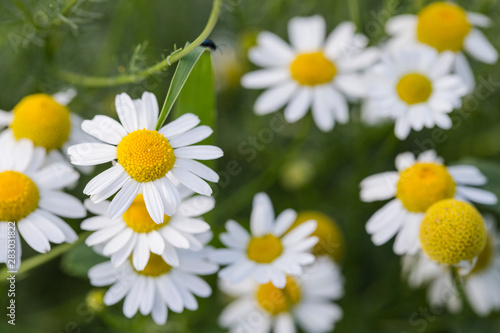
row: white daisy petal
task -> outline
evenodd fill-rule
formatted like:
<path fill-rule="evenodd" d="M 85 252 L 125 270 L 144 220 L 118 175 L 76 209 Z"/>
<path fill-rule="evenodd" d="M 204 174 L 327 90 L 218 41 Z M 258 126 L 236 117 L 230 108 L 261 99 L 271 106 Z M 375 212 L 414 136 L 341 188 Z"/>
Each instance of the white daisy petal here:
<path fill-rule="evenodd" d="M 259 193 L 254 196 L 253 203 L 253 208 L 251 214 L 250 223 L 250 227 L 253 235 L 258 236 L 256 237 L 262 236 L 272 231 L 272 225 L 274 218 L 274 210 L 270 199 L 268 195 L 264 193 Z"/>
<path fill-rule="evenodd" d="M 77 199 L 69 194 L 58 191 L 46 190 L 42 190 L 40 193 L 40 197 L 39 206 L 44 209 L 63 217 L 74 218 L 81 218 L 86 216 L 86 211 L 81 202 Z"/>
<path fill-rule="evenodd" d="M 460 184 L 473 185 L 483 185 L 487 183 L 487 178 L 482 174 L 478 168 L 474 166 L 464 165 L 459 165 L 455 166 L 451 166 L 447 167 L 447 170 L 456 182 Z"/>
<path fill-rule="evenodd" d="M 199 162 L 194 160 L 177 157 L 175 161 L 175 166 L 181 168 L 185 169 L 190 172 L 206 180 L 213 182 L 219 182 L 219 175 L 214 171 L 210 168 L 203 164 Z"/>
<path fill-rule="evenodd" d="M 190 145 L 195 144 L 209 137 L 214 131 L 208 126 L 199 126 L 182 134 L 175 136 L 169 140 L 170 143 L 173 148 L 176 148 Z"/>
<path fill-rule="evenodd" d="M 84 165 L 82 166 L 102 164 L 109 162 L 117 158 L 117 147 L 106 144 L 96 143 L 83 143 L 69 147 L 67 152 L 70 157 L 72 163 L 76 165 Z"/>
<path fill-rule="evenodd" d="M 134 131 L 139 129 L 138 123 L 137 114 L 134 104 L 130 96 L 125 93 L 116 95 L 115 100 L 115 105 L 117 113 L 121 123 L 127 132 L 130 133 Z"/>
<path fill-rule="evenodd" d="M 159 224 L 163 223 L 164 219 L 164 210 L 163 203 L 161 197 L 160 192 L 153 182 L 146 182 L 148 183 L 143 183 L 141 187 L 144 199 L 145 204 L 148 212 L 155 223 Z"/>
<path fill-rule="evenodd" d="M 497 62 L 498 58 L 498 53 L 497 51 L 486 38 L 482 32 L 476 29 L 472 29 L 469 33 L 465 39 L 464 44 L 466 51 L 478 60 L 488 64 L 492 64 Z"/>
<path fill-rule="evenodd" d="M 92 120 L 84 120 L 81 126 L 83 131 L 95 137 L 104 142 L 109 144 L 118 145 L 121 141 L 127 134 L 127 132 L 120 123 L 113 119 L 107 116 L 100 115 L 96 115 Z"/>
<path fill-rule="evenodd" d="M 311 105 L 313 94 L 314 89 L 312 89 L 305 87 L 301 87 L 296 95 L 292 97 L 290 102 L 285 109 L 284 113 L 286 121 L 290 123 L 295 122 L 304 117 L 308 110 Z"/>
<path fill-rule="evenodd" d="M 17 227 L 19 232 L 24 239 L 28 244 L 28 245 L 36 251 L 42 253 L 48 253 L 50 250 L 50 245 L 48 240 L 44 234 L 36 227 L 35 223 L 30 220 L 28 215 L 28 218 L 26 218 L 17 223 Z"/>
<path fill-rule="evenodd" d="M 195 146 L 183 147 L 174 149 L 174 153 L 176 157 L 189 159 L 204 160 L 210 160 L 219 158 L 223 156 L 223 151 L 219 147 L 208 145 L 197 145 Z"/>
<path fill-rule="evenodd" d="M 271 87 L 282 83 L 290 79 L 290 73 L 288 69 L 284 68 L 278 68 L 274 69 L 268 69 L 260 70 L 252 72 L 246 74 L 242 77 L 241 82 L 242 86 L 249 89 L 258 89 Z"/>
<path fill-rule="evenodd" d="M 302 52 L 308 52 L 315 51 L 321 48 L 325 37 L 325 21 L 321 16 L 317 15 L 305 18 L 307 17 L 295 17 L 290 20 L 288 26 L 288 32 L 291 43 L 296 50 Z"/>
<path fill-rule="evenodd" d="M 133 201 L 136 197 L 140 189 L 140 184 L 133 180 L 129 180 L 115 196 L 111 202 L 108 209 L 107 214 L 111 219 L 117 218 L 123 214 L 129 207 Z"/>
<path fill-rule="evenodd" d="M 175 120 L 162 127 L 159 131 L 163 135 L 168 138 L 181 134 L 193 128 L 198 125 L 200 121 L 199 117 L 190 113 L 186 113 L 188 114 L 184 114 Z"/>
<path fill-rule="evenodd" d="M 497 204 L 498 200 L 495 194 L 481 189 L 464 186 L 458 186 L 456 189 L 457 193 L 467 199 L 477 203 L 488 205 L 493 205 Z"/>
<path fill-rule="evenodd" d="M 212 195 L 212 190 L 210 186 L 203 180 L 197 176 L 190 172 L 184 169 L 174 167 L 171 172 L 183 185 L 197 193 L 208 196 Z"/>
<path fill-rule="evenodd" d="M 258 97 L 255 103 L 254 108 L 256 115 L 264 115 L 276 111 L 284 106 L 291 98 L 298 88 L 298 84 L 295 82 L 288 82 L 283 84 L 273 87 L 267 90 Z"/>

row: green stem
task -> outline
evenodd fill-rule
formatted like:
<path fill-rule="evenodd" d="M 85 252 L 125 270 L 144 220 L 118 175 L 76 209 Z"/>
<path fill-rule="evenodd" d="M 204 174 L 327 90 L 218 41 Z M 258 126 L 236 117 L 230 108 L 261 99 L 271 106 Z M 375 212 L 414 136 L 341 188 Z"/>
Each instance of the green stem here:
<path fill-rule="evenodd" d="M 361 22 L 359 6 L 358 0 L 349 0 L 348 3 L 351 20 L 356 26 L 359 30 L 361 27 Z"/>
<path fill-rule="evenodd" d="M 149 76 L 160 72 L 164 70 L 187 55 L 203 42 L 208 36 L 209 36 L 216 24 L 219 16 L 222 3 L 222 0 L 214 0 L 211 12 L 207 23 L 204 29 L 198 37 L 184 48 L 173 53 L 163 60 L 154 65 L 136 73 L 118 75 L 110 77 L 96 77 L 83 75 L 64 70 L 58 70 L 57 75 L 62 79 L 72 84 L 77 85 L 91 87 L 107 87 L 138 82 L 144 80 Z"/>
<path fill-rule="evenodd" d="M 66 243 L 58 246 L 52 249 L 49 253 L 45 254 L 39 254 L 29 258 L 29 259 L 22 261 L 22 264 L 19 270 L 15 275 L 16 277 L 29 271 L 51 260 L 56 258 L 72 248 L 83 241 L 92 232 L 85 232 L 80 234 L 78 239 L 73 243 Z M 10 274 L 7 269 L 3 269 L 0 273 L 0 283 L 4 281 Z"/>
<path fill-rule="evenodd" d="M 466 303 L 467 304 L 468 304 L 464 288 L 464 279 L 459 273 L 459 268 L 455 267 L 450 267 L 451 271 L 453 283 L 458 293 L 458 297 L 462 302 L 465 308 Z"/>

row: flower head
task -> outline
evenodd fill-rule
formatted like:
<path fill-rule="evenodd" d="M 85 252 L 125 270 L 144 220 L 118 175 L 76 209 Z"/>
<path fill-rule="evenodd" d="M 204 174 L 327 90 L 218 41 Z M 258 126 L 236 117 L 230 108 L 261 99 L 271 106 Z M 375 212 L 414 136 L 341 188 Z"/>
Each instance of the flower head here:
<path fill-rule="evenodd" d="M 441 200 L 453 198 L 464 201 L 471 201 L 483 204 L 497 204 L 497 199 L 494 194 L 471 186 L 484 185 L 487 181 L 486 177 L 474 166 L 459 165 L 446 167 L 434 151 L 427 151 L 420 154 L 417 159 L 412 153 L 404 153 L 397 156 L 396 161 L 397 172 L 387 172 L 373 175 L 364 179 L 361 183 L 361 200 L 368 202 L 379 200 L 393 199 L 372 216 L 366 224 L 366 231 L 372 235 L 372 241 L 377 245 L 383 244 L 396 235 L 393 251 L 397 254 L 415 254 L 420 248 L 418 237 L 421 223 L 428 208 Z"/>
<path fill-rule="evenodd" d="M 229 249 L 219 249 L 212 254 L 212 259 L 219 263 L 227 266 L 219 272 L 219 277 L 227 280 L 231 283 L 238 283 L 251 276 L 259 283 L 264 284 L 271 281 L 278 288 L 283 288 L 287 282 L 286 276 L 301 274 L 303 266 L 312 263 L 315 256 L 308 252 L 318 241 L 317 237 L 309 237 L 316 228 L 317 223 L 311 220 L 289 231 L 296 218 L 297 214 L 291 209 L 284 210 L 276 219 L 270 198 L 264 193 L 259 193 L 254 196 L 250 225 L 251 232 L 250 234 L 237 222 L 230 220 L 226 223 L 226 232 L 220 235 L 221 242 Z"/>
<path fill-rule="evenodd" d="M 325 39 L 325 20 L 320 16 L 305 17 L 297 17 L 290 20 L 288 28 L 291 45 L 286 44 L 282 39 L 269 32 L 261 32 L 257 39 L 257 46 L 250 50 L 249 57 L 251 61 L 265 69 L 246 74 L 242 79 L 242 86 L 253 89 L 270 88 L 258 98 L 255 104 L 255 113 L 262 115 L 276 111 L 286 105 L 284 113 L 287 121 L 291 123 L 303 118 L 311 107 L 313 117 L 318 128 L 324 131 L 332 130 L 336 121 L 344 124 L 349 119 L 347 99 L 363 97 L 365 93 L 364 82 L 358 72 L 372 64 L 378 57 L 378 51 L 373 48 L 366 48 L 368 41 L 366 37 L 355 32 L 355 25 L 351 22 L 342 23 Z"/>
<path fill-rule="evenodd" d="M 116 96 L 115 102 L 120 123 L 106 116 L 95 116 L 93 120 L 87 120 L 82 123 L 82 129 L 105 143 L 86 143 L 73 146 L 68 149 L 72 163 L 78 165 L 95 165 L 113 161 L 114 165 L 91 180 L 83 190 L 94 203 L 100 203 L 118 191 L 108 207 L 107 215 L 112 219 L 118 218 L 128 209 L 139 193 L 143 194 L 146 207 L 154 222 L 159 224 L 163 223 L 165 214 L 172 216 L 180 204 L 180 194 L 173 182 L 179 181 L 193 191 L 207 196 L 212 193 L 211 187 L 202 179 L 217 182 L 219 178 L 215 172 L 196 160 L 209 160 L 221 157 L 223 153 L 219 147 L 205 145 L 191 146 L 210 136 L 213 131 L 207 126 L 197 126 L 201 120 L 193 114 L 186 114 L 166 125 L 159 130 L 155 130 L 158 120 L 158 104 L 155 96 L 151 93 L 145 92 L 141 99 L 134 101 L 125 93 Z"/>

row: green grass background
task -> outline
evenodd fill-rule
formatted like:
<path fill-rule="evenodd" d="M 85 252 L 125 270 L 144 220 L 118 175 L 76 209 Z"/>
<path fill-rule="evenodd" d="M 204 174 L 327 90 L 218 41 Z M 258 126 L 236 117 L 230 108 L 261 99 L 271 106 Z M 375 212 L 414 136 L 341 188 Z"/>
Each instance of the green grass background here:
<path fill-rule="evenodd" d="M 344 309 L 344 319 L 337 324 L 336 332 L 430 333 L 461 332 L 500 332 L 499 313 L 480 319 L 468 309 L 458 316 L 430 309 L 423 290 L 412 290 L 401 280 L 399 259 L 392 251 L 392 242 L 380 247 L 374 247 L 364 229 L 365 222 L 383 203 L 366 204 L 359 201 L 359 182 L 368 175 L 394 169 L 394 158 L 398 153 L 433 148 L 451 164 L 465 159 L 480 166 L 491 179 L 487 187 L 500 195 L 500 71 L 498 65 L 490 66 L 471 60 L 476 76 L 495 84 L 480 85 L 473 95 L 465 99 L 464 108 L 453 113 L 454 127 L 436 141 L 436 131 L 424 130 L 401 142 L 394 137 L 392 124 L 369 127 L 360 122 L 359 105 L 351 106 L 351 122 L 338 126 L 330 133 L 322 133 L 313 125 L 310 116 L 273 134 L 272 140 L 262 139 L 262 128 L 269 128 L 273 115 L 258 117 L 253 114 L 252 105 L 260 92 L 244 90 L 237 84 L 218 92 L 215 142 L 226 152 L 216 168 L 224 174 L 219 185 L 214 186 L 218 206 L 209 217 L 215 234 L 220 233 L 226 220 L 230 217 L 247 224 L 253 193 L 264 190 L 270 194 L 277 212 L 289 207 L 299 210 L 314 209 L 326 212 L 338 222 L 344 233 L 346 246 L 342 270 L 346 280 L 345 295 L 338 303 Z M 108 76 L 152 65 L 186 42 L 194 39 L 204 27 L 211 7 L 209 0 L 121 0 L 95 1 L 1 0 L 0 5 L 0 109 L 10 110 L 24 95 L 40 91 L 52 93 L 70 86 L 56 75 L 60 69 L 91 75 Z M 17 316 L 15 329 L 9 325 L 1 309 L 0 332 L 173 332 L 222 332 L 215 321 L 228 299 L 216 291 L 210 299 L 199 299 L 200 308 L 197 312 L 170 313 L 167 325 L 159 328 L 149 318 L 138 315 L 129 321 L 121 314 L 121 303 L 99 313 L 91 312 L 85 302 L 86 295 L 92 288 L 84 273 L 95 258 L 82 247 L 62 259 L 56 259 L 18 278 L 16 294 Z M 414 13 L 425 1 L 397 1 L 265 0 L 227 0 L 212 39 L 221 43 L 213 56 L 224 60 L 233 47 L 239 55 L 240 72 L 255 68 L 243 57 L 257 31 L 270 30 L 285 38 L 287 22 L 291 17 L 320 14 L 325 17 L 329 32 L 341 21 L 353 19 L 375 44 L 383 40 L 383 25 L 390 16 L 402 13 Z M 115 116 L 114 95 L 124 91 L 136 98 L 145 90 L 154 92 L 162 104 L 173 70 L 135 84 L 105 88 L 77 87 L 78 94 L 70 109 L 87 119 L 98 113 Z M 500 4 L 494 0 L 474 0 L 458 2 L 469 10 L 485 13 L 493 19 L 494 26 L 484 31 L 495 47 L 500 50 L 499 18 Z M 289 165 L 298 161 L 307 161 L 310 166 L 310 179 L 300 187 L 295 187 L 283 176 Z M 72 23 L 68 24 L 56 16 L 66 5 L 74 2 L 79 6 L 65 14 Z M 131 68 L 130 61 L 136 46 L 145 42 L 148 46 Z M 0 287 L 0 305 L 3 310 L 7 305 L 6 286 L 4 282 Z M 81 190 L 90 177 L 82 177 L 81 185 L 73 192 L 82 199 Z M 500 218 L 498 207 L 479 207 L 484 212 L 490 212 Z M 24 243 L 22 255 L 26 258 L 35 254 Z M 68 221 L 79 232 L 79 221 Z M 252 136 L 257 138 L 257 146 L 251 147 Z M 207 279 L 214 285 L 216 278 L 212 276 Z"/>

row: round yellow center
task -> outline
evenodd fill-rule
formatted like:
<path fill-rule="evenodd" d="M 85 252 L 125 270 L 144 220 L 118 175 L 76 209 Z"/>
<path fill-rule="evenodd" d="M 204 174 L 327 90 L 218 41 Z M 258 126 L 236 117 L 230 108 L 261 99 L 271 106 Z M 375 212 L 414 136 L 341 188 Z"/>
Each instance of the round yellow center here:
<path fill-rule="evenodd" d="M 410 73 L 402 76 L 397 84 L 396 89 L 399 96 L 401 100 L 410 105 L 426 102 L 429 98 L 432 92 L 432 84 L 430 80 L 426 77 L 420 74 L 416 73 Z"/>
<path fill-rule="evenodd" d="M 334 63 L 327 59 L 322 52 L 315 52 L 313 53 L 305 53 L 297 56 L 290 66 L 291 76 L 294 79 L 302 85 L 312 86 L 316 85 L 325 84 L 332 81 L 338 71 Z"/>
<path fill-rule="evenodd" d="M 315 211 L 304 211 L 299 213 L 296 220 L 291 227 L 292 229 L 309 220 L 315 220 L 317 223 L 317 227 L 311 236 L 316 236 L 319 240 L 317 244 L 313 248 L 312 252 L 315 256 L 326 255 L 330 256 L 337 263 L 341 261 L 343 257 L 345 246 L 342 233 L 337 223 L 325 214 Z"/>
<path fill-rule="evenodd" d="M 431 259 L 441 264 L 445 264 L 454 265 L 464 260 L 472 260 L 479 255 L 485 246 L 487 235 L 482 217 L 478 211 L 470 204 L 453 199 L 445 199 L 431 206 L 426 213 L 424 218 L 421 223 L 419 237 L 422 249 Z"/>
<path fill-rule="evenodd" d="M 440 200 L 444 199 L 453 198 L 455 193 L 455 182 L 448 172 L 445 166 L 432 163 L 418 163 L 406 169 L 400 173 L 400 177 L 397 186 L 397 192 L 396 196 L 402 203 L 405 208 L 412 212 L 424 212 L 433 204 Z"/>
<path fill-rule="evenodd" d="M 298 284 L 292 277 L 287 277 L 287 282 L 285 288 L 281 289 L 274 286 L 271 282 L 262 285 L 258 288 L 256 296 L 258 304 L 266 311 L 272 315 L 277 315 L 284 312 L 288 312 L 292 306 L 298 303 L 301 297 L 301 292 Z"/>
<path fill-rule="evenodd" d="M 150 253 L 150 257 L 146 266 L 143 270 L 139 271 L 136 270 L 136 272 L 142 275 L 148 276 L 152 276 L 154 277 L 166 274 L 170 271 L 172 267 L 165 262 L 161 256 L 153 253 Z M 132 257 L 131 255 L 130 259 L 132 262 Z"/>
<path fill-rule="evenodd" d="M 247 255 L 249 259 L 259 263 L 271 263 L 282 254 L 283 248 L 280 239 L 270 234 L 264 235 L 266 236 L 252 238 L 249 242 L 247 249 Z"/>
<path fill-rule="evenodd" d="M 34 94 L 25 97 L 13 108 L 13 120 L 10 127 L 16 139 L 26 138 L 32 141 L 34 145 L 43 147 L 48 150 L 61 148 L 68 139 L 70 134 L 71 126 L 70 113 L 68 108 L 55 101 L 52 96 L 45 94 Z"/>
<path fill-rule="evenodd" d="M 135 131 L 124 137 L 117 147 L 117 155 L 118 161 L 132 178 L 139 182 L 149 182 L 163 177 L 173 168 L 175 160 L 175 156 L 172 148 L 167 139 L 159 132 L 144 129 Z"/>
<path fill-rule="evenodd" d="M 494 257 L 494 246 L 492 245 L 492 241 L 491 236 L 490 236 L 486 238 L 486 243 L 484 248 L 479 255 L 476 264 L 472 270 L 469 274 L 470 275 L 482 272 L 483 271 L 488 268 L 492 264 Z"/>
<path fill-rule="evenodd" d="M 15 222 L 19 221 L 30 214 L 38 207 L 39 197 L 39 192 L 35 183 L 24 174 L 14 171 L 5 171 L 0 173 L 0 221 L 8 221 Z"/>
<path fill-rule="evenodd" d="M 436 2 L 427 6 L 418 14 L 417 35 L 417 39 L 421 42 L 430 45 L 440 52 L 447 50 L 454 51 L 458 51 L 462 49 L 465 38 L 471 30 L 471 25 L 468 21 L 466 12 L 460 7 L 454 4 L 446 2 Z"/>
<path fill-rule="evenodd" d="M 141 233 L 147 233 L 151 231 L 160 229 L 169 223 L 170 219 L 169 215 L 164 215 L 164 221 L 160 224 L 155 223 L 147 210 L 144 200 L 143 195 L 139 194 L 134 200 L 130 206 L 123 215 L 123 219 L 128 226 L 129 227 L 136 232 Z"/>

